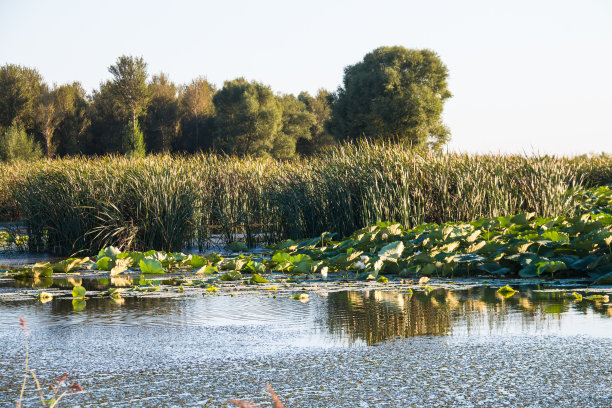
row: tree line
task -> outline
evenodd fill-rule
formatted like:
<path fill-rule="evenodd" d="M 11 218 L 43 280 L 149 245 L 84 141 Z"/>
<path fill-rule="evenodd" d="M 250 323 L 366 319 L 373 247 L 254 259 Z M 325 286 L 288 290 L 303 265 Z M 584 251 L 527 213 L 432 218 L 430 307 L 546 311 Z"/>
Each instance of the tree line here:
<path fill-rule="evenodd" d="M 363 138 L 393 140 L 417 147 L 438 148 L 448 141 L 449 131 L 441 119 L 443 104 L 451 95 L 447 88 L 447 69 L 435 52 L 428 50 L 413 50 L 398 46 L 379 48 L 366 55 L 362 61 L 345 68 L 343 83 L 334 93 L 321 89 L 314 96 L 304 91 L 298 95 L 274 93 L 269 86 L 242 78 L 226 81 L 219 90 L 204 77 L 199 77 L 184 85 L 175 84 L 163 73 L 149 76 L 146 63 L 141 57 L 121 56 L 108 69 L 112 77 L 88 95 L 79 82 L 49 86 L 36 69 L 10 64 L 0 67 L 0 159 L 5 160 L 74 155 L 99 155 L 114 153 L 139 156 L 149 153 L 212 151 L 238 155 L 268 155 L 281 159 L 312 154 L 342 141 Z"/>

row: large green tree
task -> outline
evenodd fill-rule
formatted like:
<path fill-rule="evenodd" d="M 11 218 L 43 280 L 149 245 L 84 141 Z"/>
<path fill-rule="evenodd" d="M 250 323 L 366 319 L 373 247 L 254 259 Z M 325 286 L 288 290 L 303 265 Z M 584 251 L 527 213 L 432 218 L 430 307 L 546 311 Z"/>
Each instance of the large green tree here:
<path fill-rule="evenodd" d="M 216 88 L 203 77 L 198 77 L 190 83 L 182 88 L 180 96 L 180 104 L 181 126 L 180 139 L 176 144 L 177 149 L 191 152 L 202 149 L 205 150 L 212 148 L 214 135 L 213 130 L 214 107 L 213 98 Z"/>
<path fill-rule="evenodd" d="M 117 59 L 116 64 L 109 67 L 109 71 L 113 76 L 111 83 L 111 89 L 116 98 L 116 105 L 129 117 L 130 121 L 123 131 L 124 138 L 122 144 L 124 153 L 131 155 L 140 155 L 144 154 L 143 147 L 144 146 L 143 137 L 138 121 L 138 117 L 145 111 L 150 100 L 149 89 L 147 85 L 147 65 L 141 57 L 126 56 L 124 55 Z"/>
<path fill-rule="evenodd" d="M 335 137 L 327 130 L 327 123 L 331 117 L 331 113 L 333 97 L 326 89 L 319 89 L 317 93 L 313 98 L 308 92 L 303 92 L 298 95 L 298 99 L 305 104 L 307 111 L 314 115 L 315 120 L 310 129 L 310 138 L 300 138 L 297 143 L 296 148 L 297 153 L 303 155 L 309 155 L 330 147 L 336 144 Z"/>
<path fill-rule="evenodd" d="M 307 110 L 306 105 L 296 97 L 290 94 L 279 96 L 277 98 L 282 110 L 282 114 L 281 119 L 282 123 L 281 127 L 275 137 L 271 153 L 274 157 L 282 159 L 294 156 L 296 149 L 296 144 L 299 139 L 311 139 L 311 127 L 315 125 L 316 121 L 315 115 Z"/>
<path fill-rule="evenodd" d="M 36 127 L 36 110 L 43 85 L 43 80 L 37 70 L 12 64 L 6 64 L 0 68 L 0 130 L 5 129 L 14 124 L 18 124 L 24 127 L 28 131 L 33 131 Z"/>
<path fill-rule="evenodd" d="M 123 142 L 122 138 L 126 125 L 126 116 L 117 114 L 119 109 L 111 81 L 107 81 L 100 84 L 99 90 L 94 90 L 92 97 L 92 102 L 88 110 L 87 116 L 91 123 L 89 130 L 86 134 L 82 143 L 81 149 L 84 154 L 97 154 L 116 153 L 120 152 Z"/>
<path fill-rule="evenodd" d="M 149 90 L 147 84 L 147 65 L 142 58 L 123 55 L 117 59 L 115 65 L 110 66 L 108 70 L 113 76 L 111 83 L 111 88 L 117 99 L 117 104 L 130 118 L 134 127 L 136 126 L 136 121 L 139 115 L 145 110 L 149 100 Z"/>
<path fill-rule="evenodd" d="M 81 89 L 80 84 L 76 83 L 71 85 L 54 86 L 50 90 L 46 85 L 42 87 L 38 105 L 36 111 L 36 120 L 43 138 L 43 143 L 47 158 L 51 158 L 55 153 L 59 143 L 55 135 L 56 130 L 62 122 L 75 113 L 76 106 L 80 101 L 78 100 Z"/>
<path fill-rule="evenodd" d="M 177 136 L 179 125 L 179 113 L 178 90 L 177 86 L 169 80 L 167 74 L 161 73 L 158 75 L 154 75 L 149 86 L 149 93 L 151 98 L 147 108 L 143 124 L 146 145 L 150 152 L 169 152 Z"/>
<path fill-rule="evenodd" d="M 83 148 L 84 140 L 90 125 L 90 118 L 87 114 L 89 110 L 89 102 L 85 90 L 79 82 L 74 82 L 71 84 L 66 84 L 62 85 L 57 89 L 57 93 L 60 94 L 60 99 L 64 101 L 64 110 L 63 118 L 59 123 L 55 132 L 55 138 L 57 145 L 56 153 L 60 155 L 73 155 L 81 152 Z"/>
<path fill-rule="evenodd" d="M 415 146 L 429 146 L 435 148 L 440 146 L 448 141 L 450 132 L 442 122 L 441 116 L 444 103 L 451 95 L 447 88 L 448 71 L 436 53 L 430 50 L 417 50 L 397 46 L 379 48 L 366 55 L 362 61 L 345 68 L 343 87 L 338 88 L 337 97 L 333 106 L 330 130 L 340 139 L 352 140 L 364 137 L 399 141 Z"/>
<path fill-rule="evenodd" d="M 282 108 L 270 88 L 258 82 L 248 82 L 243 77 L 234 80 L 225 82 L 223 88 L 215 94 L 213 101 L 216 113 L 215 120 L 216 135 L 215 140 L 215 147 L 228 154 L 245 155 L 245 154 L 262 155 L 270 154 L 274 146 L 276 136 L 282 126 Z"/>

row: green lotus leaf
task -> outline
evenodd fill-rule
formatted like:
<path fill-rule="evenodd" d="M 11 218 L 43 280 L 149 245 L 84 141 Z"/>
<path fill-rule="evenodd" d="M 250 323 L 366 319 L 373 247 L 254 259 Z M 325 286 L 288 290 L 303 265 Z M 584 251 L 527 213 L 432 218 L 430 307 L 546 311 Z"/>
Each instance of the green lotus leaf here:
<path fill-rule="evenodd" d="M 52 300 L 53 299 L 53 295 L 49 293 L 45 292 L 41 292 L 36 295 L 37 300 L 42 303 L 46 303 Z"/>
<path fill-rule="evenodd" d="M 97 269 L 105 271 L 109 271 L 113 268 L 115 267 L 115 260 L 109 257 L 104 256 L 106 257 L 99 258 L 96 263 Z"/>
<path fill-rule="evenodd" d="M 418 273 L 424 276 L 430 276 L 436 273 L 437 272 L 437 268 L 435 264 L 425 264 L 419 269 Z"/>
<path fill-rule="evenodd" d="M 31 268 L 32 274 L 31 272 L 32 277 L 48 277 L 52 275 L 53 274 L 53 270 L 52 265 L 48 262 L 41 262 L 43 263 L 38 263 L 34 264 Z"/>
<path fill-rule="evenodd" d="M 546 231 L 539 236 L 543 239 L 549 240 L 553 242 L 569 242 L 569 237 L 567 234 L 556 231 Z"/>
<path fill-rule="evenodd" d="M 80 286 L 74 286 L 72 292 L 72 296 L 75 298 L 85 298 L 86 290 L 84 287 Z"/>
<path fill-rule="evenodd" d="M 229 271 L 222 275 L 220 279 L 224 281 L 236 281 L 242 279 L 242 274 L 238 271 L 232 270 L 234 271 Z"/>
<path fill-rule="evenodd" d="M 482 262 L 486 260 L 487 259 L 477 254 L 473 254 L 469 253 L 470 254 L 458 254 L 453 257 L 453 261 L 459 263 L 475 263 Z"/>
<path fill-rule="evenodd" d="M 285 252 L 277 252 L 273 255 L 272 260 L 273 262 L 282 263 L 287 262 L 291 262 L 292 258 L 291 255 Z"/>
<path fill-rule="evenodd" d="M 197 255 L 189 255 L 184 261 L 185 265 L 187 265 L 196 268 L 200 268 L 204 266 L 207 262 L 208 261 L 201 256 Z"/>
<path fill-rule="evenodd" d="M 536 270 L 537 276 L 547 272 L 553 273 L 562 270 L 566 270 L 567 268 L 566 264 L 561 261 L 540 261 L 535 263 Z"/>
<path fill-rule="evenodd" d="M 219 255 L 215 253 L 212 253 L 206 256 L 206 260 L 210 262 L 215 266 L 225 259 Z"/>
<path fill-rule="evenodd" d="M 97 259 L 98 260 L 104 257 L 108 257 L 114 260 L 121 252 L 118 248 L 113 246 L 110 246 L 100 250 L 98 254 Z"/>
<path fill-rule="evenodd" d="M 508 298 L 512 296 L 516 293 L 515 289 L 511 288 L 510 286 L 506 285 L 506 286 L 499 288 L 497 292 L 498 293 L 505 298 Z"/>
<path fill-rule="evenodd" d="M 251 280 L 255 283 L 269 283 L 269 281 L 258 274 L 256 273 L 252 276 Z"/>
<path fill-rule="evenodd" d="M 496 263 L 485 263 L 477 265 L 476 265 L 475 269 L 494 275 L 504 275 L 509 273 L 513 271 L 510 268 L 504 267 Z"/>
<path fill-rule="evenodd" d="M 69 273 L 78 270 L 80 266 L 83 262 L 89 261 L 89 258 L 68 258 L 68 259 L 52 264 L 51 266 L 54 272 L 59 273 Z"/>
<path fill-rule="evenodd" d="M 143 274 L 164 274 L 164 269 L 162 263 L 157 259 L 146 257 L 139 262 L 140 268 Z"/>
<path fill-rule="evenodd" d="M 131 264 L 127 266 L 129 267 L 135 267 L 139 265 L 140 260 L 142 260 L 145 256 L 145 254 L 141 252 L 133 251 L 129 251 L 118 254 L 116 258 L 117 260 L 129 258 L 131 259 Z"/>

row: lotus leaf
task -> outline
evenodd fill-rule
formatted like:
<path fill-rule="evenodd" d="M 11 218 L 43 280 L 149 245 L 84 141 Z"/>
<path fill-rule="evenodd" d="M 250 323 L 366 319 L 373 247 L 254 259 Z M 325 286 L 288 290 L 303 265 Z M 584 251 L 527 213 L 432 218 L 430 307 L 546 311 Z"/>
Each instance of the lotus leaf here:
<path fill-rule="evenodd" d="M 222 261 L 223 261 L 224 258 L 215 253 L 212 253 L 206 256 L 207 261 L 211 262 L 214 266 L 215 266 Z"/>
<path fill-rule="evenodd" d="M 196 270 L 195 273 L 197 275 L 209 274 L 218 273 L 218 269 L 217 268 L 213 266 L 207 265 L 208 266 L 204 266 Z"/>
<path fill-rule="evenodd" d="M 139 262 L 140 268 L 143 274 L 164 274 L 164 269 L 162 263 L 157 259 L 146 257 Z"/>
<path fill-rule="evenodd" d="M 98 260 L 104 257 L 108 257 L 114 260 L 121 252 L 119 249 L 113 246 L 110 246 L 100 250 L 98 254 L 97 259 Z"/>
<path fill-rule="evenodd" d="M 242 274 L 238 271 L 232 270 L 234 271 L 229 271 L 222 275 L 220 279 L 224 281 L 236 281 L 242 279 Z"/>
<path fill-rule="evenodd" d="M 86 289 L 84 287 L 80 286 L 75 286 L 72 291 L 72 296 L 75 298 L 85 298 L 86 293 Z"/>
<path fill-rule="evenodd" d="M 44 262 L 42 263 L 38 263 L 34 264 L 31 268 L 31 273 L 29 277 L 35 278 L 38 277 L 48 277 L 52 275 L 53 271 L 52 265 L 48 262 Z"/>
<path fill-rule="evenodd" d="M 536 270 L 537 276 L 547 272 L 553 273 L 562 270 L 566 270 L 567 268 L 566 264 L 561 261 L 540 261 L 535 263 Z"/>
<path fill-rule="evenodd" d="M 38 300 L 42 303 L 46 303 L 52 300 L 53 299 L 53 295 L 49 293 L 45 292 L 41 292 L 36 295 L 36 296 Z"/>
<path fill-rule="evenodd" d="M 512 296 L 516 293 L 515 289 L 511 288 L 510 286 L 506 285 L 506 286 L 499 288 L 497 292 L 502 296 L 505 298 L 508 298 Z"/>
<path fill-rule="evenodd" d="M 201 256 L 197 255 L 190 255 L 184 260 L 184 264 L 195 268 L 200 268 L 204 266 L 207 262 L 208 261 Z"/>
<path fill-rule="evenodd" d="M 97 269 L 105 271 L 109 271 L 113 269 L 115 266 L 115 262 L 116 261 L 109 257 L 104 256 L 106 257 L 99 258 L 96 263 Z"/>
<path fill-rule="evenodd" d="M 61 261 L 51 265 L 54 272 L 59 273 L 68 273 L 79 269 L 80 265 L 84 262 L 89 261 L 89 258 L 68 258 L 68 259 Z"/>
<path fill-rule="evenodd" d="M 269 283 L 269 281 L 258 274 L 256 272 L 255 275 L 254 273 L 251 279 L 253 283 Z"/>

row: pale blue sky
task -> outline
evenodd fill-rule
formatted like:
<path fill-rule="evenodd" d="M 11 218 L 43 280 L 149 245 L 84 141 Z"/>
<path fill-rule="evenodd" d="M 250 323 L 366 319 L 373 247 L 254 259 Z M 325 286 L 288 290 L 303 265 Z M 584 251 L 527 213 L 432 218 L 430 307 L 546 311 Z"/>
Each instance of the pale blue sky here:
<path fill-rule="evenodd" d="M 453 135 L 449 149 L 472 152 L 532 152 L 566 154 L 612 151 L 612 0 L 537 0 L 323 1 L 154 1 L 0 0 L 0 64 L 14 63 L 37 68 L 49 84 L 81 81 L 89 92 L 110 76 L 107 69 L 122 54 L 141 56 L 149 63 L 149 73 L 166 72 L 176 83 L 185 83 L 201 74 L 220 87 L 224 80 L 242 76 L 269 84 L 275 92 L 298 93 L 303 90 L 313 93 L 321 87 L 334 91 L 341 83 L 344 67 L 360 60 L 368 52 L 381 45 L 400 45 L 410 48 L 429 48 L 437 52 L 449 68 L 449 88 L 454 95 L 446 104 L 444 118 Z"/>

